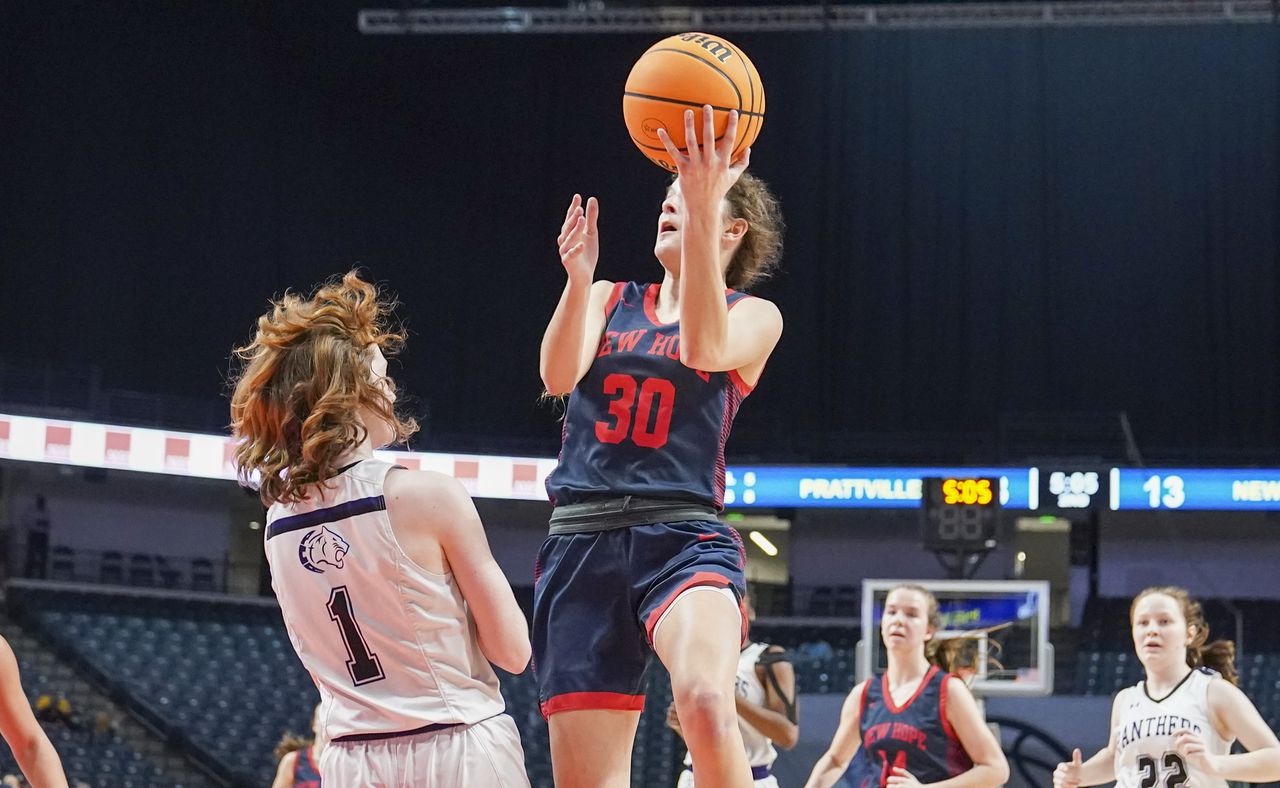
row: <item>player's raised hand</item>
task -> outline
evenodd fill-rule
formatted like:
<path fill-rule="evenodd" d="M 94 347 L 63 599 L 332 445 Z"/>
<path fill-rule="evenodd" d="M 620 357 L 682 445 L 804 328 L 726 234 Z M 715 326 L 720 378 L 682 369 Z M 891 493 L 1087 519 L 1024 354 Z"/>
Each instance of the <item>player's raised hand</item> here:
<path fill-rule="evenodd" d="M 1073 750 L 1071 761 L 1060 763 L 1055 770 L 1053 777 L 1053 788 L 1077 788 L 1081 785 L 1082 752 L 1077 748 Z"/>
<path fill-rule="evenodd" d="M 709 104 L 702 108 L 703 137 L 700 145 L 695 130 L 697 121 L 694 110 L 684 112 L 686 151 L 681 153 L 664 127 L 658 129 L 658 136 L 675 164 L 680 180 L 682 194 L 687 201 L 705 198 L 719 202 L 749 165 L 750 148 L 745 149 L 735 161 L 732 157 L 739 124 L 739 115 L 736 110 L 730 112 L 723 135 L 717 142 L 714 129 L 714 111 Z"/>
<path fill-rule="evenodd" d="M 899 767 L 895 767 L 887 780 L 886 785 L 892 788 L 910 788 L 921 785 L 915 777 L 908 771 L 904 768 Z"/>
<path fill-rule="evenodd" d="M 599 211 L 598 202 L 595 197 L 588 198 L 584 207 L 581 195 L 575 194 L 572 199 L 557 241 L 560 258 L 568 277 L 572 281 L 590 285 L 598 259 L 599 251 L 597 219 Z"/>

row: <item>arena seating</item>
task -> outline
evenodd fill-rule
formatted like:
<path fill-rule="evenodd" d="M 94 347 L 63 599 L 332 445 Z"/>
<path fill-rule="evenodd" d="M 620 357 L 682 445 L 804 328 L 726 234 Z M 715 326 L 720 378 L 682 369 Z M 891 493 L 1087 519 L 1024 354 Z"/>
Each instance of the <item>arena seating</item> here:
<path fill-rule="evenodd" d="M 44 724 L 45 730 L 60 756 L 65 771 L 73 786 L 80 780 L 96 788 L 175 788 L 175 783 L 165 773 L 162 767 L 150 761 L 138 751 L 114 738 L 95 737 L 91 732 L 72 730 L 58 724 Z M 7 748 L 0 748 L 0 774 L 20 774 L 15 758 Z"/>
<path fill-rule="evenodd" d="M 289 644 L 278 609 L 271 603 L 222 600 L 215 597 L 137 591 L 61 590 L 27 587 L 9 590 L 10 611 L 115 693 L 132 708 L 233 785 L 268 785 L 275 768 L 272 749 L 284 731 L 306 733 L 317 693 Z M 673 784 L 683 750 L 664 722 L 671 696 L 669 679 L 658 664 L 649 674 L 648 700 L 635 745 L 634 785 Z M 546 726 L 540 714 L 532 673 L 527 671 L 519 676 L 501 675 L 504 697 L 524 739 L 528 770 L 534 788 L 549 788 L 552 784 Z"/>
<path fill-rule="evenodd" d="M 162 766 L 133 747 L 108 725 L 99 728 L 96 717 L 102 710 L 88 692 L 79 691 L 72 671 L 56 661 L 46 652 L 24 649 L 20 647 L 15 650 L 26 696 L 35 708 L 37 698 L 45 696 L 55 699 L 63 698 L 70 704 L 70 712 L 65 719 L 42 720 L 41 725 L 60 755 L 64 769 L 73 785 L 79 780 L 97 788 L 174 788 L 175 783 Z M 9 748 L 0 746 L 0 775 L 19 773 L 18 765 Z M 6 633 L 13 642 L 13 633 Z"/>
<path fill-rule="evenodd" d="M 48 586 L 10 589 L 10 611 L 122 698 L 153 725 L 235 785 L 259 785 L 269 782 L 274 766 L 271 751 L 283 731 L 305 732 L 317 694 L 287 640 L 277 607 L 267 601 L 235 601 L 208 595 Z M 1080 694 L 1108 695 L 1139 680 L 1142 670 L 1132 650 L 1127 622 L 1128 599 L 1092 600 L 1082 628 L 1074 684 Z M 797 626 L 767 623 L 757 628 L 756 637 L 785 646 L 790 651 L 801 693 L 844 693 L 853 685 L 855 631 L 845 622 L 828 626 L 820 623 Z M 1280 727 L 1280 644 L 1265 623 L 1280 614 L 1274 603 L 1236 602 L 1235 607 L 1243 611 L 1250 639 L 1239 661 L 1241 684 L 1273 727 Z M 650 671 L 646 704 L 635 746 L 633 785 L 672 784 L 684 753 L 681 741 L 665 727 L 665 713 L 671 698 L 669 678 L 657 662 Z M 152 767 L 112 739 L 101 743 L 73 730 L 51 731 L 70 768 L 94 767 L 95 785 L 147 786 L 155 783 Z M 546 724 L 540 715 L 532 673 L 500 676 L 509 711 L 522 733 L 532 785 L 552 786 Z M 1226 604 L 1206 603 L 1214 634 L 1234 633 L 1234 621 Z M 38 692 L 41 675 L 38 665 L 29 670 L 29 690 Z"/>
<path fill-rule="evenodd" d="M 122 698 L 144 718 L 182 744 L 225 777 L 248 784 L 269 780 L 274 770 L 271 749 L 285 730 L 305 732 L 317 695 L 286 639 L 278 610 L 270 606 L 85 592 L 27 592 L 22 593 L 22 618 Z"/>

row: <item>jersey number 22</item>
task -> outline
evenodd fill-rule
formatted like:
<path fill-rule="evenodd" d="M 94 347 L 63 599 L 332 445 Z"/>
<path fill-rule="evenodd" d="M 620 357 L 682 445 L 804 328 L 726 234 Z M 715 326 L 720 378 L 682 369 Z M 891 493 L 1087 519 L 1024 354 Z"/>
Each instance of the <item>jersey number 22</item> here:
<path fill-rule="evenodd" d="M 1142 770 L 1140 788 L 1179 788 L 1189 780 L 1183 759 L 1176 752 L 1165 752 L 1161 758 L 1163 766 L 1163 771 L 1154 758 L 1144 755 L 1138 757 L 1138 767 Z M 1161 783 L 1162 774 L 1164 779 Z"/>

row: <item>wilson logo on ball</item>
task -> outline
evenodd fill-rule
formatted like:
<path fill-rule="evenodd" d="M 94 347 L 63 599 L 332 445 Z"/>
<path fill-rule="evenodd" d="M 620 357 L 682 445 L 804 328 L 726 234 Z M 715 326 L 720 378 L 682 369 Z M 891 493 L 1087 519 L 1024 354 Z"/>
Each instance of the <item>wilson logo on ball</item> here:
<path fill-rule="evenodd" d="M 683 41 L 691 42 L 700 46 L 714 57 L 721 62 L 727 62 L 732 55 L 732 50 L 721 42 L 704 34 L 696 33 L 688 33 L 678 37 Z"/>
<path fill-rule="evenodd" d="M 658 139 L 657 131 L 663 127 L 662 121 L 650 118 L 643 121 L 641 125 L 642 130 L 645 135 L 654 139 Z"/>

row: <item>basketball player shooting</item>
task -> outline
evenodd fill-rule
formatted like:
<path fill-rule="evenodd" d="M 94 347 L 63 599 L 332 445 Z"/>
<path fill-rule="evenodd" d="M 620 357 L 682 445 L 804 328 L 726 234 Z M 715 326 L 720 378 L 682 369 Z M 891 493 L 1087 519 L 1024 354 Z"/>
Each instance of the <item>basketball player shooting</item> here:
<path fill-rule="evenodd" d="M 700 786 L 746 788 L 753 783 L 737 721 L 734 682 L 746 622 L 739 606 L 745 583 L 741 538 L 717 520 L 724 493 L 724 447 L 737 407 L 756 383 L 782 332 L 782 317 L 774 304 L 739 291 L 766 274 L 780 252 L 781 216 L 764 183 L 744 173 L 749 155 L 730 160 L 738 119 L 733 112 L 720 143 L 697 144 L 692 110 L 684 116 L 688 151 L 680 151 L 661 134 L 679 172 L 662 202 L 654 250 L 664 272 L 660 284 L 593 281 L 600 248 L 597 200 L 573 197 L 557 243 L 568 281 L 542 340 L 541 375 L 549 395 L 568 395 L 561 460 L 546 482 L 554 507 L 550 533 L 538 554 L 534 610 L 534 660 L 542 711 L 548 717 L 554 776 L 559 788 L 615 788 L 628 785 L 633 741 L 643 704 L 642 676 L 654 652 L 670 673 L 677 712 Z M 705 141 L 714 140 L 712 109 L 705 107 Z"/>

